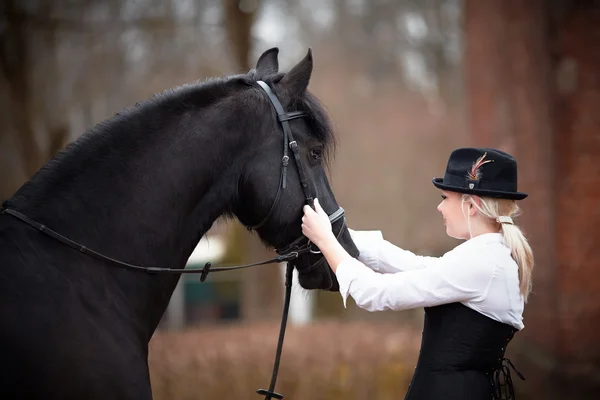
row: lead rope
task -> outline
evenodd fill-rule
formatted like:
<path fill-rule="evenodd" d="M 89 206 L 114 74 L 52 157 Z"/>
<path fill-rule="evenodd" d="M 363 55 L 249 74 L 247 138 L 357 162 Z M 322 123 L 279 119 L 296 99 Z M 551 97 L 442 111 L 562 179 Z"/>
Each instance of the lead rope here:
<path fill-rule="evenodd" d="M 293 272 L 294 266 L 287 262 L 285 286 L 286 287 L 285 298 L 279 336 L 276 353 L 270 385 L 268 390 L 262 389 L 257 390 L 258 395 L 265 395 L 265 400 L 269 400 L 273 398 L 278 399 L 283 399 L 283 395 L 274 391 L 276 383 L 280 361 L 282 349 L 285 333 L 290 302 L 291 294 Z"/>

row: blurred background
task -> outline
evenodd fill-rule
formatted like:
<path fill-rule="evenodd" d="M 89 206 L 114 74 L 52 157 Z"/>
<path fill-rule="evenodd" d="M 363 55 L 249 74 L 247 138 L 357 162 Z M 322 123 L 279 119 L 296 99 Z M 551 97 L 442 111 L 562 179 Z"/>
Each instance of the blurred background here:
<path fill-rule="evenodd" d="M 247 72 L 266 48 L 280 47 L 280 70 L 287 71 L 312 47 L 315 65 L 309 89 L 321 99 L 333 119 L 340 144 L 329 175 L 338 201 L 345 209 L 351 229 L 380 229 L 388 240 L 420 254 L 441 255 L 459 243 L 446 237 L 438 211 L 439 192 L 431 185 L 431 177 L 442 176 L 451 149 L 471 145 L 498 147 L 514 154 L 520 162 L 519 187 L 531 195 L 522 202 L 523 214 L 520 220 L 536 254 L 534 289 L 525 313 L 525 329 L 517 335 L 506 353 L 528 380 L 522 381 L 512 374 L 521 399 L 597 399 L 600 387 L 600 254 L 599 239 L 600 162 L 600 1 L 588 0 L 122 0 L 2 0 L 0 8 L 0 201 L 8 197 L 59 150 L 97 123 L 124 108 L 165 89 L 208 77 Z M 149 349 L 155 399 L 257 398 L 253 391 L 269 383 L 283 301 L 283 266 L 269 266 L 212 276 L 202 285 L 193 277 L 182 278 Z M 339 293 L 310 293 L 295 285 L 277 390 L 290 399 L 402 399 L 416 365 L 423 311 L 365 313 L 350 301 L 344 310 Z M 246 263 L 274 256 L 236 222 L 218 222 L 201 242 L 187 264 L 199 268 L 205 263 Z"/>

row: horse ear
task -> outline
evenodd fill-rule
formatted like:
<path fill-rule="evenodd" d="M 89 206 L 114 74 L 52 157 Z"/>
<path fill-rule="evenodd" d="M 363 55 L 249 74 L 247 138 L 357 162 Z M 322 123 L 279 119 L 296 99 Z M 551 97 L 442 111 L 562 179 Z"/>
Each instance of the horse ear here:
<path fill-rule="evenodd" d="M 278 58 L 279 48 L 275 47 L 265 51 L 259 58 L 256 65 L 256 69 L 259 74 L 263 76 L 277 73 L 279 66 L 278 62 Z"/>
<path fill-rule="evenodd" d="M 312 50 L 309 48 L 306 56 L 287 73 L 280 81 L 280 85 L 286 92 L 289 96 L 294 97 L 299 96 L 305 92 L 308 86 L 312 72 L 313 67 Z"/>

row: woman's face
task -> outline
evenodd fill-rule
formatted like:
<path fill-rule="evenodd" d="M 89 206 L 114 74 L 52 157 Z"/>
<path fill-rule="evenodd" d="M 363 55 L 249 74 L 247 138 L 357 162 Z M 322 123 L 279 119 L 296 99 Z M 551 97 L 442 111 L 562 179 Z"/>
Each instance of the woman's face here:
<path fill-rule="evenodd" d="M 470 237 L 467 219 L 466 217 L 467 213 L 468 203 L 464 204 L 465 211 L 463 211 L 461 203 L 462 195 L 459 193 L 442 190 L 442 200 L 436 209 L 442 214 L 446 229 L 446 233 L 451 237 L 458 239 L 469 239 Z"/>

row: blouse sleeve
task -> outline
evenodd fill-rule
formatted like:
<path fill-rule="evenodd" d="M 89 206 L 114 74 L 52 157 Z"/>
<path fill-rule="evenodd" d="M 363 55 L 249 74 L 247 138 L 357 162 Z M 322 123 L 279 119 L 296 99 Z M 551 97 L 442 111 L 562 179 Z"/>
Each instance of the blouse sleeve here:
<path fill-rule="evenodd" d="M 384 239 L 381 231 L 356 231 L 350 230 L 352 238 L 360 252 L 358 259 L 365 265 L 374 271 L 384 273 L 392 273 L 416 269 L 425 268 L 434 264 L 438 258 L 436 257 L 420 256 L 396 246 Z"/>
<path fill-rule="evenodd" d="M 473 258 L 465 258 L 449 256 L 445 256 L 438 259 L 427 268 L 415 269 L 409 271 L 390 274 L 381 274 L 370 269 L 357 259 L 348 259 L 344 261 L 337 267 L 336 274 L 340 286 L 340 290 L 345 306 L 347 297 L 351 295 L 358 307 L 369 311 L 402 310 L 420 307 L 426 307 L 455 302 L 474 301 L 485 297 L 495 272 L 495 267 L 493 263 L 475 262 Z"/>

